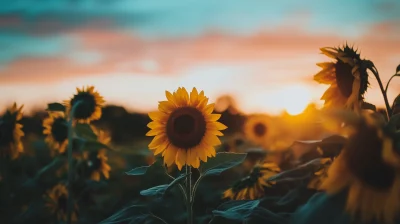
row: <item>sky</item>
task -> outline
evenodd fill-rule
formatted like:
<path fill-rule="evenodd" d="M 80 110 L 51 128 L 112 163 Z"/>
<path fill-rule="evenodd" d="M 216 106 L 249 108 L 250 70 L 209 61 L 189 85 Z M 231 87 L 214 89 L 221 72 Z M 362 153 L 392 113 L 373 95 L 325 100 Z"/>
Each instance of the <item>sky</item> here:
<path fill-rule="evenodd" d="M 62 0 L 18 0 L 0 2 L 0 108 L 4 108 L 14 102 L 25 105 L 26 111 L 45 108 L 47 103 L 67 99 L 73 95 L 76 87 L 94 85 L 109 104 L 118 104 L 135 111 L 146 112 L 157 108 L 158 101 L 165 100 L 164 90 L 174 91 L 179 87 L 203 89 L 212 101 L 225 94 L 233 95 L 242 110 L 249 113 L 255 112 L 278 113 L 284 110 L 295 113 L 300 112 L 309 103 L 323 104 L 320 98 L 326 87 L 313 81 L 313 75 L 319 71 L 316 63 L 330 60 L 319 53 L 319 47 L 337 47 L 347 42 L 359 49 L 362 57 L 373 61 L 380 72 L 384 85 L 400 62 L 400 1 L 392 0 L 315 1 L 215 0 Z M 377 81 L 371 76 L 371 86 L 366 95 L 367 101 L 384 106 Z M 393 80 L 388 96 L 391 102 L 400 90 L 400 81 Z"/>

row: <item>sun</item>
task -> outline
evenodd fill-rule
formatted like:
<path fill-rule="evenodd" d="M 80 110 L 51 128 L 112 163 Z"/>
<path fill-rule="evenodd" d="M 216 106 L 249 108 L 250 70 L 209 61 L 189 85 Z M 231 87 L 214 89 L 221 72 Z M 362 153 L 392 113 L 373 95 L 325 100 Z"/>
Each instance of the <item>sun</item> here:
<path fill-rule="evenodd" d="M 301 113 L 302 113 L 309 103 L 311 103 L 312 99 L 311 91 L 305 86 L 297 85 L 291 85 L 293 86 L 288 86 L 283 88 L 282 90 L 282 94 L 281 95 L 283 99 L 281 100 L 282 106 L 290 115 L 297 115 Z"/>

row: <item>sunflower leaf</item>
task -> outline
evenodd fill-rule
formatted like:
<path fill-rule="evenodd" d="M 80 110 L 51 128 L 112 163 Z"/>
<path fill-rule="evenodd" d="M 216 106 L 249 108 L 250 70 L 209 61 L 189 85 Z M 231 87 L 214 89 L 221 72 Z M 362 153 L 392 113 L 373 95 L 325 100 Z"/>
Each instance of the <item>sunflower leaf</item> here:
<path fill-rule="evenodd" d="M 284 171 L 273 176 L 268 179 L 268 181 L 285 182 L 297 181 L 305 179 L 311 177 L 313 173 L 317 171 L 322 165 L 322 163 L 326 160 L 319 158 L 318 158 L 290 170 Z"/>
<path fill-rule="evenodd" d="M 89 124 L 84 124 L 78 123 L 74 128 L 74 130 L 77 136 L 90 140 L 97 140 L 97 136 L 93 131 Z"/>
<path fill-rule="evenodd" d="M 243 200 L 239 201 L 230 201 L 223 204 L 216 209 L 218 210 L 213 210 L 212 212 L 214 216 L 218 217 L 222 217 L 229 220 L 239 221 L 243 221 L 248 219 L 251 215 L 255 208 L 260 204 L 260 200 Z"/>
<path fill-rule="evenodd" d="M 363 102 L 362 107 L 362 109 L 369 110 L 377 111 L 376 110 L 376 106 L 373 104 L 367 102 Z"/>
<path fill-rule="evenodd" d="M 163 184 L 165 185 L 160 185 L 153 187 L 150 188 L 145 190 L 140 191 L 140 195 L 145 196 L 160 196 L 164 195 L 164 194 L 166 190 L 169 186 L 169 184 Z"/>
<path fill-rule="evenodd" d="M 133 223 L 139 223 L 143 221 L 149 216 L 147 206 L 145 205 L 132 205 L 130 206 L 122 209 L 106 219 L 100 222 L 100 224 L 122 223 L 126 223 L 130 221 Z"/>
<path fill-rule="evenodd" d="M 140 166 L 142 167 L 138 167 L 134 168 L 131 170 L 127 172 L 124 172 L 128 175 L 137 176 L 144 175 L 147 171 L 150 166 Z"/>
<path fill-rule="evenodd" d="M 97 141 L 88 140 L 81 138 L 75 138 L 81 140 L 83 144 L 83 149 L 90 151 L 95 151 L 103 149 L 114 150 L 108 146 Z"/>
<path fill-rule="evenodd" d="M 65 112 L 66 110 L 65 106 L 59 103 L 49 103 L 47 109 L 45 110 L 50 111 L 56 111 Z"/>
<path fill-rule="evenodd" d="M 203 176 L 214 175 L 218 175 L 222 173 L 224 171 L 240 164 L 243 162 L 247 155 L 247 153 L 236 153 L 222 152 L 218 152 L 215 157 L 209 158 L 207 162 L 201 164 L 199 168 L 200 174 Z"/>
<path fill-rule="evenodd" d="M 169 192 L 173 187 L 183 182 L 188 175 L 189 174 L 183 174 L 181 175 L 170 183 L 165 191 L 165 193 Z"/>

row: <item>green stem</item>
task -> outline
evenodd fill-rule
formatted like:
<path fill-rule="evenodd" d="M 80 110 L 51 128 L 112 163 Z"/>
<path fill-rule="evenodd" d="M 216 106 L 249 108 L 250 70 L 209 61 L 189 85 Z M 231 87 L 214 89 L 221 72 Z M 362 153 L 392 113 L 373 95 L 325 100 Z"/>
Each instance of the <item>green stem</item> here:
<path fill-rule="evenodd" d="M 187 195 L 186 199 L 187 217 L 187 224 L 192 224 L 193 222 L 193 212 L 192 207 L 191 186 L 191 173 L 190 166 L 186 165 L 185 164 L 186 172 L 186 197 Z"/>
<path fill-rule="evenodd" d="M 392 111 L 388 101 L 387 95 L 385 89 L 384 90 L 383 85 L 378 72 L 376 68 L 375 67 L 374 65 L 370 70 L 372 71 L 377 80 L 381 90 L 382 94 L 384 98 L 385 103 L 388 115 L 388 119 L 392 113 Z"/>
<path fill-rule="evenodd" d="M 185 204 L 187 200 L 187 198 L 186 193 L 184 187 L 180 184 L 178 184 L 178 186 L 184 198 Z M 167 170 L 165 170 L 166 175 L 173 180 L 174 182 L 175 178 L 169 174 Z"/>
<path fill-rule="evenodd" d="M 199 184 L 203 177 L 201 174 L 200 176 L 195 183 L 192 191 L 191 197 L 192 201 L 191 199 L 191 204 L 193 205 L 195 197 L 195 194 L 197 190 Z"/>
<path fill-rule="evenodd" d="M 72 106 L 68 119 L 68 147 L 67 151 L 68 163 L 68 182 L 67 187 L 68 191 L 67 204 L 67 224 L 71 224 L 71 219 L 73 207 L 72 186 L 74 171 L 74 169 L 72 169 L 73 165 L 73 158 L 72 154 L 73 150 L 73 143 L 72 145 L 73 139 L 73 125 L 74 115 L 76 108 L 82 103 L 79 101 Z"/>

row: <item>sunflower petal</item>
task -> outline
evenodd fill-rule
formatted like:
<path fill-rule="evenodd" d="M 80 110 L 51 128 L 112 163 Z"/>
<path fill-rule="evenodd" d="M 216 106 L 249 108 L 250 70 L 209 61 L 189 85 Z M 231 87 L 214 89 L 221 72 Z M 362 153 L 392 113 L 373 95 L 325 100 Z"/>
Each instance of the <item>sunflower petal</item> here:
<path fill-rule="evenodd" d="M 160 101 L 158 107 L 159 111 L 166 113 L 171 113 L 175 108 L 176 110 L 176 106 L 171 102 L 167 101 Z"/>
<path fill-rule="evenodd" d="M 159 145 L 165 141 L 166 141 L 166 137 L 167 139 L 166 135 L 158 135 L 154 137 L 152 141 L 148 146 L 150 149 L 154 149 L 158 147 Z"/>
<path fill-rule="evenodd" d="M 172 165 L 174 163 L 178 149 L 173 145 L 171 143 L 165 150 L 163 153 L 164 158 L 164 162 L 168 167 Z"/>
<path fill-rule="evenodd" d="M 183 169 L 182 168 L 184 164 L 185 166 L 187 159 L 187 155 L 186 150 L 182 149 L 179 149 L 176 155 L 175 162 L 178 167 L 179 170 Z"/>

